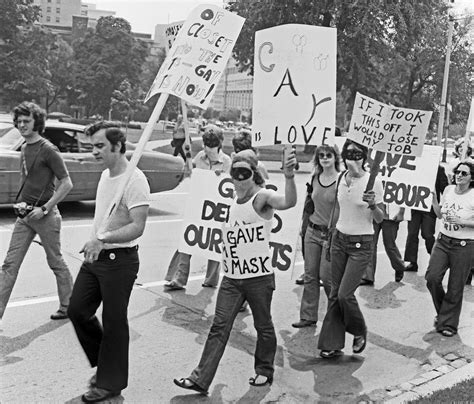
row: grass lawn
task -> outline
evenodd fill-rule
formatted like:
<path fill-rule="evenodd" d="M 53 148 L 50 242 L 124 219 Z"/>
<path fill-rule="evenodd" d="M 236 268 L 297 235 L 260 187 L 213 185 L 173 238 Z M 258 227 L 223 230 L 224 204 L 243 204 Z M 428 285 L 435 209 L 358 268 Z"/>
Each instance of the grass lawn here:
<path fill-rule="evenodd" d="M 434 392 L 428 396 L 417 400 L 409 401 L 409 404 L 421 404 L 444 403 L 474 403 L 474 379 L 468 379 L 457 384 L 450 388 L 445 389 Z"/>

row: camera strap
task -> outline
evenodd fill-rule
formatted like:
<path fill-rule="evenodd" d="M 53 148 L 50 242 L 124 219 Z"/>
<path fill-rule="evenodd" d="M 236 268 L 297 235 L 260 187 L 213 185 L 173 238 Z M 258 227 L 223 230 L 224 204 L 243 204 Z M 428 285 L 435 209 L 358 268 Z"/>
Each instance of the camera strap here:
<path fill-rule="evenodd" d="M 38 156 L 45 142 L 42 142 L 35 156 L 32 164 L 31 165 L 29 170 L 27 169 L 26 162 L 26 158 L 24 152 L 24 148 L 21 149 L 21 159 L 24 169 L 26 175 L 17 194 L 15 198 L 15 204 L 18 200 L 18 196 L 19 197 L 25 185 L 30 173 L 32 170 L 34 166 Z M 40 196 L 34 206 L 36 206 L 37 202 L 39 201 L 44 193 L 45 189 L 44 188 Z"/>

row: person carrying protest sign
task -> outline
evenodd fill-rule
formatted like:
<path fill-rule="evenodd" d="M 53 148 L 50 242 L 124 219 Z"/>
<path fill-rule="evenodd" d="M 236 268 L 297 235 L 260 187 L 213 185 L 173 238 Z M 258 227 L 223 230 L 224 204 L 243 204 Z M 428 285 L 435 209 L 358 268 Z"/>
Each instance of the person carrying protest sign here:
<path fill-rule="evenodd" d="M 173 156 L 178 156 L 178 153 L 182 157 L 185 162 L 186 160 L 186 156 L 184 151 L 183 146 L 185 142 L 185 130 L 183 120 L 183 116 L 178 114 L 176 125 L 173 131 L 173 136 L 171 144 L 174 149 Z"/>
<path fill-rule="evenodd" d="M 411 209 L 411 219 L 408 223 L 407 229 L 408 229 L 404 256 L 404 260 L 408 263 L 405 268 L 405 271 L 410 272 L 417 272 L 418 268 L 417 260 L 418 256 L 418 247 L 419 241 L 418 236 L 420 232 L 422 237 L 425 241 L 425 246 L 428 253 L 430 255 L 435 241 L 436 214 L 433 207 L 429 212 L 415 209 Z M 448 184 L 448 180 L 444 168 L 440 165 L 438 165 L 437 173 L 435 183 L 435 189 L 438 200 Z"/>
<path fill-rule="evenodd" d="M 355 354 L 361 353 L 365 348 L 367 340 L 367 328 L 366 323 L 355 296 L 355 292 L 359 285 L 362 277 L 371 258 L 374 246 L 374 236 L 373 221 L 381 222 L 384 214 L 383 203 L 383 190 L 381 181 L 375 177 L 373 189 L 367 190 L 367 186 L 369 179 L 369 173 L 365 171 L 365 165 L 368 155 L 368 148 L 348 139 L 344 144 L 341 155 L 347 170 L 342 176 L 336 195 L 340 210 L 333 237 L 330 251 L 331 261 L 331 290 L 328 302 L 328 307 L 319 337 L 318 348 L 321 349 L 320 356 L 324 358 L 330 358 L 342 354 L 342 349 L 345 344 L 345 332 L 354 335 L 353 350 Z"/>
<path fill-rule="evenodd" d="M 320 278 L 328 297 L 331 289 L 330 272 L 330 264 L 325 258 L 324 246 L 328 236 L 328 226 L 332 211 L 336 203 L 336 182 L 340 168 L 340 156 L 337 148 L 329 145 L 322 145 L 316 148 L 313 161 L 315 168 L 311 183 L 311 198 L 313 202 L 313 211 L 309 218 L 304 238 L 304 289 L 301 301 L 300 314 L 300 320 L 291 325 L 296 328 L 315 326 L 318 319 L 318 313 L 320 290 Z M 337 208 L 333 217 L 339 216 Z"/>
<path fill-rule="evenodd" d="M 116 211 L 109 217 L 109 205 L 125 176 L 130 163 L 126 157 L 126 136 L 120 128 L 120 123 L 101 121 L 87 126 L 84 133 L 91 139 L 94 157 L 105 166 L 98 185 L 93 233 L 80 252 L 84 252 L 84 259 L 73 288 L 68 313 L 80 343 L 92 367 L 97 367 L 97 371 L 90 380 L 90 388 L 82 397 L 83 402 L 98 402 L 117 396 L 128 385 L 129 353 L 129 328 L 127 314 L 129 300 L 139 268 L 138 241 L 144 231 L 150 203 L 150 189 L 145 175 L 136 166 L 126 184 L 124 192 Z M 102 314 L 102 326 L 97 318 L 96 312 L 101 302 L 103 307 Z M 101 228 L 105 220 L 105 228 Z"/>
<path fill-rule="evenodd" d="M 464 286 L 472 267 L 474 267 L 474 163 L 469 161 L 459 162 L 454 171 L 455 185 L 450 185 L 445 188 L 439 205 L 438 198 L 433 193 L 433 206 L 438 218 L 442 219 L 442 227 L 433 247 L 425 277 L 428 289 L 432 297 L 437 315 L 434 324 L 436 331 L 447 337 L 451 337 L 457 333 L 462 303 Z M 442 282 L 448 268 L 450 268 L 447 290 L 445 292 Z"/>
<path fill-rule="evenodd" d="M 255 353 L 255 376 L 249 379 L 249 384 L 255 386 L 270 385 L 273 381 L 274 366 L 273 364 L 276 351 L 276 337 L 271 314 L 271 304 L 273 292 L 275 288 L 275 276 L 271 265 L 269 239 L 275 210 L 285 210 L 296 205 L 297 198 L 294 171 L 296 160 L 294 151 L 288 152 L 284 161 L 285 189 L 284 196 L 274 191 L 263 188 L 263 180 L 257 168 L 258 162 L 255 154 L 250 150 L 244 150 L 235 155 L 232 162 L 231 174 L 235 189 L 236 196 L 230 208 L 228 224 L 223 229 L 223 266 L 224 276 L 218 292 L 214 319 L 199 363 L 188 378 L 174 379 L 174 383 L 180 387 L 206 394 L 215 374 L 229 337 L 233 323 L 244 300 L 249 303 L 257 332 L 257 341 Z"/>
<path fill-rule="evenodd" d="M 204 149 L 197 154 L 193 160 L 193 166 L 196 168 L 212 170 L 218 175 L 229 172 L 231 163 L 230 157 L 222 152 L 223 131 L 215 125 L 208 125 L 205 129 L 202 135 Z M 176 250 L 171 260 L 165 279 L 168 282 L 164 285 L 167 291 L 183 290 L 186 285 L 189 278 L 191 255 Z M 204 287 L 216 287 L 219 280 L 219 270 L 220 264 L 218 261 L 208 260 L 206 276 L 202 285 Z"/>

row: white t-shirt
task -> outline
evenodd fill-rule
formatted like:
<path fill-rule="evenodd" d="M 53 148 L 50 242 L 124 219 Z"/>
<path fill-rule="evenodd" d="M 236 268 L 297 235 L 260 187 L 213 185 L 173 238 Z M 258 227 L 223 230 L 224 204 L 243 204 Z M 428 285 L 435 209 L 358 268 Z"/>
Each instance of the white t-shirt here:
<path fill-rule="evenodd" d="M 136 168 L 131 177 L 126 187 L 119 205 L 106 230 L 109 231 L 120 228 L 132 222 L 129 211 L 136 207 L 150 204 L 150 190 L 148 182 L 143 172 Z M 94 218 L 94 230 L 96 234 L 106 215 L 106 211 L 109 207 L 111 201 L 114 197 L 116 191 L 125 174 L 114 177 L 110 177 L 110 172 L 107 168 L 102 174 L 98 185 Z M 128 247 L 132 247 L 138 244 L 138 239 L 122 243 L 105 244 L 104 249 Z"/>
<path fill-rule="evenodd" d="M 445 220 L 447 216 L 457 216 L 462 219 L 474 220 L 474 189 L 470 187 L 469 191 L 463 194 L 455 194 L 455 185 L 451 185 L 445 188 L 441 201 L 442 227 L 440 231 L 447 236 L 459 239 L 474 239 L 474 227 L 466 227 L 450 223 Z"/>
<path fill-rule="evenodd" d="M 367 171 L 362 177 L 356 178 L 352 178 L 351 185 L 347 186 L 346 175 L 348 173 L 343 174 L 344 176 L 340 181 L 337 193 L 338 202 L 340 207 L 338 220 L 336 225 L 336 229 L 345 234 L 350 235 L 365 235 L 374 233 L 373 222 L 373 211 L 368 208 L 368 204 L 361 199 L 363 195 L 369 178 L 369 174 Z M 380 179 L 376 178 L 374 183 L 373 190 L 375 193 L 375 204 L 383 202 L 383 188 Z"/>

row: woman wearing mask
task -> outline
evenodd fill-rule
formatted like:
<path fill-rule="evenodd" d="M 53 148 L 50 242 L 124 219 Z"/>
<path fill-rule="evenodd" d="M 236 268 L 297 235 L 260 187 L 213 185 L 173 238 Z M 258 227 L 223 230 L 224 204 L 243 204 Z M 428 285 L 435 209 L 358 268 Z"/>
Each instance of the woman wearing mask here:
<path fill-rule="evenodd" d="M 465 161 L 458 164 L 453 171 L 455 185 L 450 185 L 445 188 L 440 204 L 438 204 L 435 194 L 433 198 L 433 207 L 438 218 L 442 219 L 442 227 L 433 248 L 425 277 L 436 311 L 435 326 L 436 330 L 446 337 L 453 337 L 457 332 L 462 304 L 464 285 L 474 264 L 474 163 Z M 450 268 L 447 290 L 444 290 L 442 283 L 445 273 Z"/>
<path fill-rule="evenodd" d="M 314 212 L 310 215 L 304 238 L 304 289 L 301 302 L 300 315 L 300 320 L 291 325 L 296 328 L 316 326 L 318 315 L 320 288 L 319 281 L 322 279 L 324 289 L 328 298 L 330 290 L 330 263 L 326 260 L 323 247 L 328 235 L 328 225 L 332 210 L 335 205 L 336 191 L 336 183 L 340 168 L 339 152 L 334 147 L 327 145 L 322 145 L 316 148 L 314 156 L 314 172 L 311 185 L 312 191 L 311 195 L 314 205 Z M 337 208 L 333 217 L 337 217 L 338 213 Z"/>
<path fill-rule="evenodd" d="M 345 332 L 354 335 L 353 346 L 353 353 L 357 354 L 362 352 L 365 348 L 367 339 L 367 328 L 366 323 L 355 296 L 355 292 L 370 261 L 374 245 L 374 237 L 373 220 L 380 224 L 384 215 L 382 199 L 383 195 L 382 182 L 376 177 L 372 190 L 367 191 L 366 187 L 369 179 L 369 173 L 364 170 L 368 154 L 368 148 L 359 144 L 347 139 L 343 147 L 341 155 L 347 170 L 343 175 L 336 190 L 336 195 L 339 207 L 339 215 L 334 233 L 330 252 L 331 258 L 331 290 L 326 313 L 319 338 L 318 346 L 322 358 L 331 358 L 341 354 L 345 343 Z"/>

